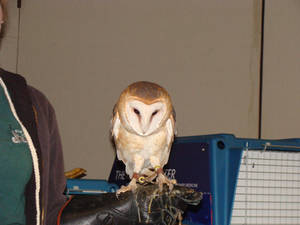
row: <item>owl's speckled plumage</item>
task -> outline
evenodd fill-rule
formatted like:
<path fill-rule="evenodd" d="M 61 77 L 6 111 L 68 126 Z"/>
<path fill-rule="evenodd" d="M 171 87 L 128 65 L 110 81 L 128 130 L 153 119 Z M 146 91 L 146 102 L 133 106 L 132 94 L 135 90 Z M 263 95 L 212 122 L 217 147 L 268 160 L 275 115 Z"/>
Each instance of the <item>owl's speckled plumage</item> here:
<path fill-rule="evenodd" d="M 154 174 L 153 169 L 158 167 L 162 168 L 168 161 L 169 155 L 175 132 L 175 114 L 170 97 L 166 90 L 160 86 L 154 83 L 144 81 L 140 81 L 130 85 L 122 92 L 118 101 L 114 108 L 112 123 L 112 134 L 115 143 L 118 159 L 123 161 L 126 166 L 126 172 L 133 181 L 135 174 L 150 176 Z M 131 182 L 132 186 L 135 185 Z"/>

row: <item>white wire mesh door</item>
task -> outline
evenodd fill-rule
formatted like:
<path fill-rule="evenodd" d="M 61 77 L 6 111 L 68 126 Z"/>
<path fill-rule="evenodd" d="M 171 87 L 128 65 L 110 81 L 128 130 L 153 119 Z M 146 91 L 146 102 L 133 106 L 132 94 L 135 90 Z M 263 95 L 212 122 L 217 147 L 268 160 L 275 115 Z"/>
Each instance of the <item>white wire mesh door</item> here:
<path fill-rule="evenodd" d="M 241 163 L 238 180 L 232 216 L 231 225 L 296 225 L 300 225 L 300 152 L 270 151 L 254 151 L 250 150 L 244 150 Z"/>

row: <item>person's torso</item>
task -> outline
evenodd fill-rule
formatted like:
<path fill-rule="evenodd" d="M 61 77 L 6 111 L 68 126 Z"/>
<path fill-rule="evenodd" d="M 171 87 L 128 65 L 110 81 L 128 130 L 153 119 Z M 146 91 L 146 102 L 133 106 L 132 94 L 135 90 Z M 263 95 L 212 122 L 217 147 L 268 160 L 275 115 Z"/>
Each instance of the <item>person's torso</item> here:
<path fill-rule="evenodd" d="M 25 198 L 24 191 L 32 173 L 32 160 L 30 151 L 25 137 L 23 133 L 22 128 L 16 119 L 10 107 L 9 103 L 2 86 L 0 84 L 0 184 L 0 225 L 21 224 L 25 224 L 25 215 L 24 211 L 25 203 Z"/>

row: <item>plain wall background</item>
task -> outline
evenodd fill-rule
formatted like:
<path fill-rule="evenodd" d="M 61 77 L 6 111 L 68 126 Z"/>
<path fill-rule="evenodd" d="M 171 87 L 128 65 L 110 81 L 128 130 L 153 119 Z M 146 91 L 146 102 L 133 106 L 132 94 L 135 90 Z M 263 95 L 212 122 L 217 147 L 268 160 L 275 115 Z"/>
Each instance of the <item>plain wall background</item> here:
<path fill-rule="evenodd" d="M 6 30 L 5 35 L 1 41 L 0 44 L 0 66 L 4 68 L 9 71 L 16 72 L 17 67 L 18 49 L 18 42 L 19 34 L 18 36 L 19 26 L 19 10 L 18 10 L 16 1 L 9 0 L 8 3 L 8 14 L 9 20 L 5 24 Z"/>
<path fill-rule="evenodd" d="M 43 91 L 55 107 L 63 142 L 66 169 L 81 167 L 87 169 L 89 178 L 107 178 L 114 158 L 114 152 L 109 141 L 110 120 L 112 109 L 121 91 L 130 83 L 139 80 L 147 80 L 157 82 L 166 88 L 172 97 L 177 115 L 178 136 L 197 135 L 215 133 L 232 133 L 239 137 L 258 138 L 259 108 L 259 88 L 261 9 L 261 1 L 247 0 L 212 1 L 198 0 L 175 1 L 169 0 L 157 1 L 123 0 L 115 1 L 51 0 L 46 1 L 26 0 L 23 4 L 20 13 L 18 60 L 8 59 L 2 62 L 5 47 L 1 48 L 1 66 L 14 69 L 14 62 L 16 70 L 26 77 L 29 83 Z M 299 30 L 299 1 L 267 1 L 266 8 L 264 73 L 263 100 L 263 134 L 265 138 L 289 136 L 297 137 L 299 128 L 295 123 L 296 116 L 300 110 L 297 103 L 300 93 L 296 86 L 299 72 Z M 14 37 L 7 37 L 2 46 L 11 46 L 10 55 L 17 46 L 9 43 Z M 281 100 L 287 108 L 276 107 L 278 98 L 286 93 L 290 96 Z M 288 41 L 288 54 L 280 54 Z M 289 77 L 289 82 L 278 86 L 285 79 L 282 72 Z M 10 7 L 15 9 L 16 0 L 9 0 Z M 18 17 L 18 10 L 11 10 L 12 17 Z M 12 31 L 18 28 L 17 22 L 9 27 Z M 273 21 L 277 21 L 275 28 Z"/>
<path fill-rule="evenodd" d="M 282 1 L 276 0 L 266 1 L 265 32 L 264 69 L 263 102 L 262 137 L 271 138 L 287 138 L 300 137 L 300 90 L 299 86 L 300 82 L 300 1 L 296 0 Z"/>

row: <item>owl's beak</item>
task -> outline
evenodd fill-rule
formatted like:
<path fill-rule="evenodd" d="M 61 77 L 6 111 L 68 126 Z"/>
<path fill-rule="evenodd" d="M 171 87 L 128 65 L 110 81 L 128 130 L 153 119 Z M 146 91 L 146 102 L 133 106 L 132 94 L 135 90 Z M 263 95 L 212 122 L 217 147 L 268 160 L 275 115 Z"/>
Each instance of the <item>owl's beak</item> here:
<path fill-rule="evenodd" d="M 147 119 L 143 119 L 141 122 L 141 126 L 142 134 L 145 135 L 149 128 L 149 121 Z"/>
<path fill-rule="evenodd" d="M 142 126 L 142 134 L 145 135 L 148 129 L 148 126 Z"/>

